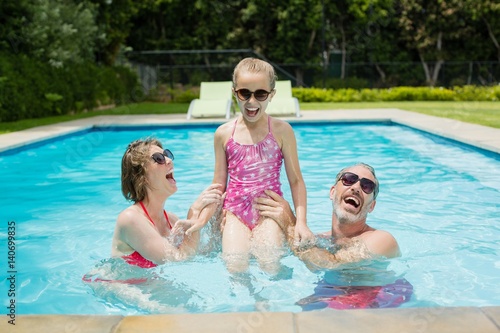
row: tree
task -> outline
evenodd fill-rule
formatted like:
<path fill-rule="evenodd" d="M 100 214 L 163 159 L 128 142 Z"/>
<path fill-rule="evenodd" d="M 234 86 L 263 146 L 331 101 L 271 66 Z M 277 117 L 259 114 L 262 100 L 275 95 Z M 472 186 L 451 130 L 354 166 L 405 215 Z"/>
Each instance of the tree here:
<path fill-rule="evenodd" d="M 398 35 L 394 32 L 396 31 L 393 17 L 395 13 L 393 0 L 351 0 L 347 2 L 350 26 L 347 30 L 346 39 L 346 58 L 352 61 L 365 62 L 370 62 L 376 70 L 379 76 L 381 84 L 385 84 L 387 76 L 386 72 L 380 63 L 392 61 L 405 57 L 397 46 L 398 44 Z"/>
<path fill-rule="evenodd" d="M 97 6 L 97 12 L 96 23 L 102 33 L 102 38 L 97 42 L 98 48 L 96 52 L 97 59 L 107 65 L 113 65 L 120 51 L 125 45 L 126 40 L 134 26 L 132 21 L 135 16 L 143 5 L 142 1 L 124 0 L 89 0 Z"/>
<path fill-rule="evenodd" d="M 23 21 L 30 20 L 31 12 L 29 8 L 27 0 L 4 0 L 0 2 L 0 50 L 18 54 L 26 48 L 26 43 L 22 35 L 21 30 L 23 26 Z"/>
<path fill-rule="evenodd" d="M 21 30 L 21 35 L 26 45 L 26 52 L 34 57 L 50 64 L 56 67 L 61 67 L 68 62 L 73 62 L 80 63 L 86 60 L 93 60 L 96 40 L 97 40 L 98 30 L 95 24 L 95 6 L 87 2 L 81 2 L 77 4 L 70 1 L 58 0 L 40 0 L 32 3 L 28 6 L 28 10 L 31 14 L 31 19 L 23 18 L 25 25 Z"/>
<path fill-rule="evenodd" d="M 402 36 L 407 43 L 407 47 L 416 49 L 425 74 L 427 85 L 434 86 L 437 82 L 438 76 L 441 68 L 444 62 L 449 59 L 449 51 L 446 47 L 446 43 L 451 40 L 456 40 L 463 36 L 466 25 L 464 20 L 460 19 L 465 15 L 462 9 L 463 0 L 403 0 L 399 2 L 400 9 L 399 22 L 401 29 Z"/>
<path fill-rule="evenodd" d="M 500 45 L 499 41 L 500 35 L 500 2 L 493 0 L 465 0 L 466 4 L 466 8 L 470 13 L 473 20 L 480 22 L 485 26 L 490 40 L 492 44 L 496 50 L 496 58 L 500 63 Z"/>
<path fill-rule="evenodd" d="M 240 27 L 236 26 L 231 35 L 231 45 L 236 48 L 240 46 L 253 49 L 259 54 L 272 61 L 275 65 L 280 64 L 278 70 L 282 75 L 291 75 L 280 65 L 310 63 L 317 64 L 321 63 L 321 46 L 318 37 L 321 26 L 321 9 L 319 0 L 294 0 L 271 2 L 263 0 L 255 0 L 242 3 L 235 21 Z M 295 66 L 295 76 L 287 77 L 293 79 L 298 86 L 303 85 L 303 79 L 304 67 Z"/>
<path fill-rule="evenodd" d="M 323 64 L 324 59 L 321 41 L 322 21 L 322 9 L 321 2 L 316 0 L 304 0 L 300 1 L 289 1 L 289 3 L 281 4 L 278 10 L 275 40 L 268 52 L 269 56 L 274 58 L 285 64 L 303 63 Z M 304 83 L 304 68 L 296 66 L 295 75 L 297 85 L 302 86 Z"/>

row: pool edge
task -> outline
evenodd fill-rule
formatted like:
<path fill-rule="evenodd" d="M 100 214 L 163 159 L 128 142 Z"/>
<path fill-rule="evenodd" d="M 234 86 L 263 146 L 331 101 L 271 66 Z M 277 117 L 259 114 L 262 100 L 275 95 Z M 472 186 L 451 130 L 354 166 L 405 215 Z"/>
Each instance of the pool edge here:
<path fill-rule="evenodd" d="M 11 330 L 8 316 L 0 323 L 0 332 L 116 332 L 135 332 L 134 328 L 140 327 L 142 332 L 163 332 L 167 330 L 172 333 L 185 332 L 263 332 L 291 332 L 298 333 L 329 330 L 337 333 L 359 331 L 392 333 L 390 332 L 500 332 L 500 306 L 486 307 L 395 308 L 391 309 L 353 310 L 321 310 L 297 313 L 282 312 L 272 313 L 259 312 L 241 313 L 165 315 L 129 316 L 97 315 L 17 315 L 15 330 Z M 286 117 L 279 118 L 292 122 L 336 121 L 363 122 L 368 121 L 393 122 L 500 154 L 500 129 L 483 126 L 396 109 L 374 109 L 366 110 L 302 111 L 302 118 Z M 0 135 L 0 152 L 58 136 L 66 135 L 98 126 L 114 125 L 181 124 L 223 124 L 226 119 L 199 119 L 186 121 L 184 113 L 179 115 L 100 116 Z"/>
<path fill-rule="evenodd" d="M 259 312 L 192 314 L 167 314 L 132 316 L 100 315 L 17 315 L 15 330 L 8 330 L 10 324 L 5 319 L 0 325 L 0 331 L 40 333 L 57 332 L 128 333 L 142 332 L 146 333 L 159 332 L 179 333 L 184 332 L 196 333 L 223 332 L 293 333 L 326 332 L 382 332 L 386 333 L 415 332 L 452 332 L 461 333 L 479 332 L 487 333 L 500 331 L 500 306 L 494 307 L 451 307 L 376 309 L 350 310 L 334 310 L 330 309 L 296 313 L 288 312 Z"/>
<path fill-rule="evenodd" d="M 467 123 L 456 120 L 431 116 L 403 110 L 389 109 L 382 109 L 303 111 L 301 118 L 291 117 L 279 117 L 291 123 L 318 122 L 370 122 L 393 123 L 409 127 L 494 153 L 500 154 L 500 129 L 474 124 Z M 102 128 L 110 125 L 114 126 L 181 125 L 191 124 L 220 125 L 228 120 L 217 118 L 207 118 L 186 120 L 184 114 L 169 114 L 167 115 L 143 115 L 99 116 L 71 121 L 57 124 L 37 127 L 21 131 L 3 134 L 0 135 L 0 154 L 13 149 L 21 149 L 25 146 L 60 136 L 70 135 L 76 132 L 88 130 L 94 128 Z"/>

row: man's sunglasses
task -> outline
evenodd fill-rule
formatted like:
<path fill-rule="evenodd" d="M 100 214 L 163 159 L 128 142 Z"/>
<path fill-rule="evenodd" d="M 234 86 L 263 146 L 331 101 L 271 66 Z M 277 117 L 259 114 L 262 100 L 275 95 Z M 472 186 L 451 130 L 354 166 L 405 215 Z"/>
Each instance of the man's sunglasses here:
<path fill-rule="evenodd" d="M 168 149 L 164 149 L 163 153 L 159 153 L 157 152 L 153 154 L 151 156 L 154 161 L 159 164 L 165 164 L 166 162 L 165 156 L 166 157 L 170 158 L 169 159 L 173 161 L 174 160 L 174 156 L 172 152 Z"/>
<path fill-rule="evenodd" d="M 244 101 L 249 100 L 253 94 L 256 100 L 261 101 L 265 101 L 271 93 L 273 91 L 269 92 L 268 91 L 261 89 L 257 90 L 253 92 L 247 89 L 238 89 L 240 90 L 235 90 L 236 96 L 237 96 L 239 100 Z"/>
<path fill-rule="evenodd" d="M 366 178 L 361 178 L 356 174 L 349 172 L 345 172 L 340 176 L 338 180 L 341 180 L 344 186 L 351 186 L 358 182 L 359 180 L 362 191 L 368 194 L 372 193 L 376 188 L 376 184 L 371 180 Z"/>

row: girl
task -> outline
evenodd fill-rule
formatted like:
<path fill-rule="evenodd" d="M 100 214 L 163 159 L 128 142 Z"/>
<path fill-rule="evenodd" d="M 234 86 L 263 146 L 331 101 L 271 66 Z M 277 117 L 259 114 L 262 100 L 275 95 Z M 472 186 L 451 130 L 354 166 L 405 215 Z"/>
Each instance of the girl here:
<path fill-rule="evenodd" d="M 229 272 L 241 272 L 246 271 L 251 253 L 255 256 L 262 269 L 272 274 L 278 273 L 284 239 L 284 235 L 277 223 L 269 218 L 261 218 L 253 206 L 253 199 L 265 195 L 263 190 L 270 189 L 281 195 L 280 172 L 283 161 L 290 186 L 297 217 L 295 241 L 311 240 L 314 236 L 306 224 L 306 189 L 299 166 L 295 135 L 290 125 L 282 120 L 272 118 L 266 114 L 266 109 L 275 94 L 276 75 L 272 66 L 264 61 L 252 58 L 245 58 L 235 67 L 233 75 L 233 92 L 242 113 L 236 119 L 222 125 L 216 130 L 214 139 L 215 165 L 213 184 L 227 184 L 224 206 L 226 217 L 222 235 L 222 250 Z"/>

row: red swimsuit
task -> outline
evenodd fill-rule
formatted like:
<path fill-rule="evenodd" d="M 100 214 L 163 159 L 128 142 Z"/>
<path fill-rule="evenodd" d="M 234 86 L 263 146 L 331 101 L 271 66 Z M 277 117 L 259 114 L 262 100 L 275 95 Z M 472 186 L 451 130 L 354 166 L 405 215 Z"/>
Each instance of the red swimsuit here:
<path fill-rule="evenodd" d="M 134 252 L 128 255 L 122 256 L 122 257 L 128 264 L 138 266 L 142 268 L 152 268 L 157 266 L 155 263 L 143 257 L 139 252 L 135 251 Z M 153 225 L 155 225 L 154 222 L 149 215 L 144 205 L 141 200 L 141 202 L 139 202 L 146 215 Z M 164 215 L 170 228 L 171 229 L 173 228 L 172 227 L 168 218 L 167 214 L 164 209 Z"/>

